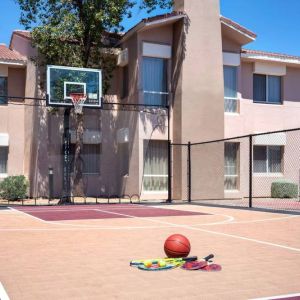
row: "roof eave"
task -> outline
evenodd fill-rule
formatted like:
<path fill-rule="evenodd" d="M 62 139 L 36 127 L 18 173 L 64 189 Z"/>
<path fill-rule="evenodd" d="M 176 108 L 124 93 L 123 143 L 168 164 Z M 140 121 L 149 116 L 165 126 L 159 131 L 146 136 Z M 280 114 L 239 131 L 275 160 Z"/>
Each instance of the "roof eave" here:
<path fill-rule="evenodd" d="M 263 54 L 245 53 L 241 53 L 241 58 L 245 60 L 246 61 L 260 61 L 271 62 L 282 63 L 291 65 L 295 65 L 300 66 L 300 59 L 288 58 L 276 57 L 268 55 Z"/>
<path fill-rule="evenodd" d="M 167 18 L 152 21 L 148 22 L 145 20 L 141 21 L 141 22 L 126 33 L 124 35 L 120 41 L 118 42 L 116 46 L 118 46 L 123 43 L 127 40 L 134 34 L 144 29 L 148 29 L 152 27 L 160 26 L 165 25 L 172 24 L 177 21 L 186 17 L 185 16 L 184 14 L 180 14 L 182 15 L 178 15 Z"/>
<path fill-rule="evenodd" d="M 24 68 L 27 64 L 28 63 L 24 60 L 12 60 L 4 59 L 0 59 L 0 65 L 18 66 L 24 66 Z"/>
<path fill-rule="evenodd" d="M 256 40 L 256 36 L 248 34 L 245 32 L 240 30 L 232 25 L 229 24 L 222 20 L 221 19 L 221 24 L 233 31 L 239 34 L 241 38 L 241 41 L 242 45 L 245 45 L 252 42 Z"/>

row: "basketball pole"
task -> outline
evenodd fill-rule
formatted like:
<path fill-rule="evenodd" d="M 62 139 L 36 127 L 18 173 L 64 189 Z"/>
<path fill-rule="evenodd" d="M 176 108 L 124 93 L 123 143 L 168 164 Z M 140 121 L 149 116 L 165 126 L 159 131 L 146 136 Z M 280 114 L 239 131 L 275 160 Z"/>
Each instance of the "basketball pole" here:
<path fill-rule="evenodd" d="M 64 124 L 63 145 L 63 195 L 62 199 L 61 199 L 63 203 L 70 202 L 71 197 L 70 192 L 70 141 L 70 130 L 69 132 L 70 124 L 70 108 L 65 108 L 64 117 Z"/>
<path fill-rule="evenodd" d="M 169 103 L 167 106 L 168 128 L 168 133 L 167 131 L 168 137 L 168 197 L 167 202 L 170 203 L 172 202 L 172 148 L 170 132 L 170 101 L 169 99 Z"/>

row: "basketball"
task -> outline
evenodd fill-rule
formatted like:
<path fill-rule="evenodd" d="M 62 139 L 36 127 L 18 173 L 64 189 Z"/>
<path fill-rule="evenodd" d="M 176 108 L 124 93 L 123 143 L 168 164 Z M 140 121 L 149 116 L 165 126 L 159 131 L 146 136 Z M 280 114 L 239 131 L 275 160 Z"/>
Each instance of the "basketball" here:
<path fill-rule="evenodd" d="M 164 250 L 167 256 L 170 258 L 186 257 L 189 255 L 191 248 L 189 240 L 184 236 L 180 234 L 173 234 L 166 239 L 164 246 Z"/>

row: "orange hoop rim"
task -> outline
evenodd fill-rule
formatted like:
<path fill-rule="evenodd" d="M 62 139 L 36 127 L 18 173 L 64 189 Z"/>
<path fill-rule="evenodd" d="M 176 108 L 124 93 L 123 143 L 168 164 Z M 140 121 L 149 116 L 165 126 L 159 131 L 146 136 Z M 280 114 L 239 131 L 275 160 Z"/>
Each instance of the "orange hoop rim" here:
<path fill-rule="evenodd" d="M 78 114 L 82 114 L 83 108 L 83 106 L 87 98 L 87 95 L 83 93 L 71 93 L 70 95 L 72 102 L 74 106 L 75 113 Z"/>

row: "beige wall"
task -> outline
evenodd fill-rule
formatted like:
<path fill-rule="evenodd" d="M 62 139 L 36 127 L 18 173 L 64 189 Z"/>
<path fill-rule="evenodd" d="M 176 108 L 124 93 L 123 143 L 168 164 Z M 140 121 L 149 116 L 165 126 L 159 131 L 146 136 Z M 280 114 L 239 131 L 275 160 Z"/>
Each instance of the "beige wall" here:
<path fill-rule="evenodd" d="M 187 25 L 182 27 L 186 32 L 185 37 L 181 40 L 184 44 L 177 43 L 177 47 L 184 47 L 186 52 L 180 55 L 180 49 L 174 49 L 178 59 L 183 59 L 182 63 L 179 61 L 173 62 L 177 65 L 181 66 L 181 74 L 176 76 L 179 80 L 179 86 L 175 87 L 174 94 L 174 135 L 174 143 L 180 143 L 195 142 L 223 138 L 224 132 L 223 75 L 222 50 L 221 25 L 219 19 L 219 1 L 215 0 L 198 1 L 194 0 L 192 1 L 175 1 L 175 9 L 184 10 L 188 16 Z M 220 197 L 223 193 L 223 178 L 220 178 L 220 173 L 219 164 L 223 162 L 223 148 L 216 146 L 211 153 L 205 151 L 194 158 L 193 164 L 198 166 L 196 177 L 205 178 L 208 168 L 210 172 L 209 176 L 215 177 L 214 189 L 207 188 L 198 181 L 193 182 L 193 190 L 204 192 L 211 198 Z M 173 161 L 182 161 L 181 169 L 185 170 L 186 159 L 182 156 L 178 157 L 174 156 Z M 173 186 L 182 184 L 174 178 Z M 201 195 L 194 194 L 192 198 L 196 199 Z M 186 177 L 185 171 L 182 171 L 181 177 Z M 176 36 L 180 38 L 180 33 L 177 29 Z M 179 194 L 175 198 L 180 198 L 183 196 Z M 212 155 L 217 159 L 212 159 Z M 186 189 L 183 185 L 182 190 Z"/>
<path fill-rule="evenodd" d="M 237 42 L 233 40 L 223 28 L 222 29 L 222 46 L 223 52 L 229 52 L 236 53 L 240 53 L 241 49 L 241 45 Z"/>
<path fill-rule="evenodd" d="M 24 108 L 22 99 L 15 99 L 6 105 L 0 105 L 0 133 L 8 133 L 9 139 L 7 171 L 7 175 L 20 175 L 24 174 L 24 148 L 25 144 L 24 127 Z M 23 97 L 25 89 L 25 67 L 13 67 L 9 65 L 1 65 L 0 72 L 2 76 L 8 76 L 8 95 L 10 96 Z"/>

